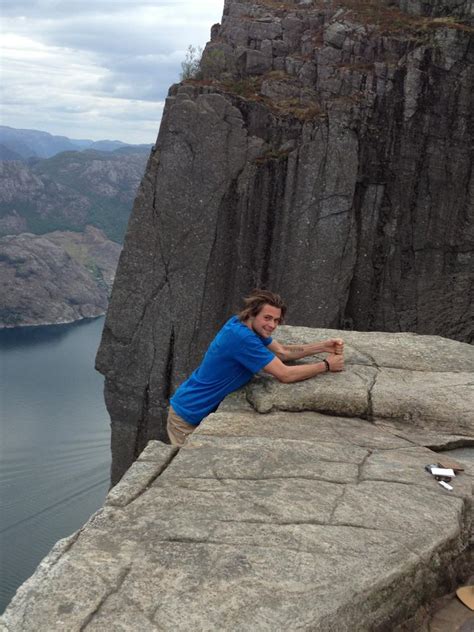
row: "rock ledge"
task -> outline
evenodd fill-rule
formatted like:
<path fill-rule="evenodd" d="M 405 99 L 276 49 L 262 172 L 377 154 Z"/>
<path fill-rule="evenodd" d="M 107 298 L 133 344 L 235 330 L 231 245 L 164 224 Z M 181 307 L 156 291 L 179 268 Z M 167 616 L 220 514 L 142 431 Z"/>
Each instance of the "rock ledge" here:
<path fill-rule="evenodd" d="M 347 371 L 343 374 L 330 374 L 290 387 L 259 377 L 247 389 L 229 397 L 215 414 L 209 416 L 181 451 L 153 440 L 108 497 L 105 506 L 74 536 L 57 544 L 32 577 L 20 589 L 2 619 L 5 631 L 104 630 L 307 630 L 327 632 L 416 629 L 413 618 L 420 607 L 452 589 L 468 571 L 473 518 L 473 461 L 468 459 L 451 492 L 445 491 L 423 468 L 441 457 L 427 447 L 474 446 L 472 369 L 474 360 L 472 347 L 458 342 L 404 334 L 363 334 L 349 332 L 347 339 Z M 282 327 L 282 339 L 298 341 L 315 338 L 315 330 Z M 326 414 L 314 410 L 318 401 L 325 401 Z M 431 405 L 430 393 L 444 393 Z"/>

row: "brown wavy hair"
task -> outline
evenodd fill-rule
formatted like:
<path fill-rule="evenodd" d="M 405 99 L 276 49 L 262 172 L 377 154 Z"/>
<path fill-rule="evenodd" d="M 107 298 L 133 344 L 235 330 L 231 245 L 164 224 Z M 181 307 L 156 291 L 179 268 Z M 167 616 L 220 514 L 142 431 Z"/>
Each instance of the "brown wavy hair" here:
<path fill-rule="evenodd" d="M 268 290 L 260 289 L 254 289 L 249 296 L 243 299 L 244 307 L 238 314 L 238 318 L 243 322 L 247 320 L 251 317 L 257 316 L 263 307 L 268 304 L 281 310 L 281 317 L 280 321 L 282 324 L 286 313 L 287 307 L 283 300 L 279 295 Z"/>

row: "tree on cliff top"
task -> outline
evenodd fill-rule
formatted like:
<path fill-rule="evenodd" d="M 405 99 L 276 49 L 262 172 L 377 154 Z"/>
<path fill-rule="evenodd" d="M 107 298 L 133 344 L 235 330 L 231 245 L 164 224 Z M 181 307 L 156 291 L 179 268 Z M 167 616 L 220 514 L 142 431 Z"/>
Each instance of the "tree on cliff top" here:
<path fill-rule="evenodd" d="M 189 45 L 186 52 L 185 60 L 181 64 L 182 71 L 180 75 L 180 80 L 184 81 L 188 79 L 197 78 L 200 69 L 200 65 L 203 49 L 202 47 L 198 47 L 191 45 Z"/>

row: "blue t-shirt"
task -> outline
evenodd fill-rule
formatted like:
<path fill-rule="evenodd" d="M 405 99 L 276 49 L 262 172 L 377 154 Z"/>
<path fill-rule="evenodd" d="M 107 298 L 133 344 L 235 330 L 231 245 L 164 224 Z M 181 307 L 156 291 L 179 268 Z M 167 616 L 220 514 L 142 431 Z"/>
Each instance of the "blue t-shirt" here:
<path fill-rule="evenodd" d="M 272 342 L 272 338 L 262 338 L 233 315 L 226 323 L 218 333 L 210 345 L 201 364 L 186 381 L 181 384 L 170 401 L 173 408 L 177 414 L 190 424 L 198 425 L 204 417 L 215 411 L 223 399 L 229 394 L 249 382 L 253 375 L 259 371 L 275 358 L 274 354 L 266 348 Z"/>

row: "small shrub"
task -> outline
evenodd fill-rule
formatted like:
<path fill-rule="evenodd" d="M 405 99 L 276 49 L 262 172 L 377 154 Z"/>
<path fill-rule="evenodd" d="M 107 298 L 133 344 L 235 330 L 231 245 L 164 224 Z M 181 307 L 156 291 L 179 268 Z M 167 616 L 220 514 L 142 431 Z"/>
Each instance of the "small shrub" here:
<path fill-rule="evenodd" d="M 224 51 L 217 49 L 208 49 L 204 57 L 201 58 L 199 69 L 203 76 L 207 78 L 218 79 L 225 70 L 226 68 L 226 61 Z"/>
<path fill-rule="evenodd" d="M 181 64 L 182 71 L 180 75 L 181 81 L 192 79 L 199 78 L 200 66 L 201 59 L 203 50 L 202 47 L 196 47 L 190 44 L 186 52 L 185 60 Z"/>

